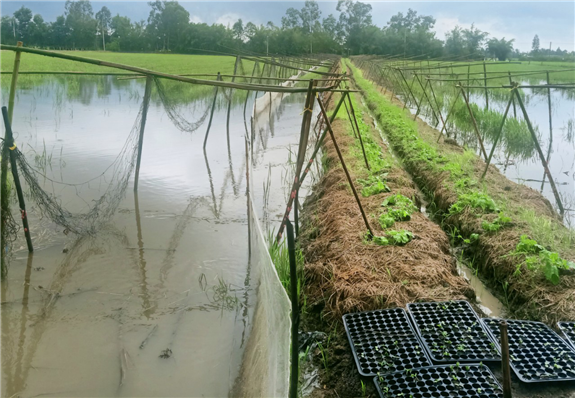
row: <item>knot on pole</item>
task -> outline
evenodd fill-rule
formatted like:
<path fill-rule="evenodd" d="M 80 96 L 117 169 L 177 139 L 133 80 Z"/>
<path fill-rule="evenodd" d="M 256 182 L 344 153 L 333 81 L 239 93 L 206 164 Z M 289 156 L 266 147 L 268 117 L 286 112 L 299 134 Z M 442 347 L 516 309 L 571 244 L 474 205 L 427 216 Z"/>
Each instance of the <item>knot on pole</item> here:
<path fill-rule="evenodd" d="M 13 146 L 9 147 L 9 149 L 13 151 L 14 150 L 18 147 L 16 145 L 14 142 Z"/>

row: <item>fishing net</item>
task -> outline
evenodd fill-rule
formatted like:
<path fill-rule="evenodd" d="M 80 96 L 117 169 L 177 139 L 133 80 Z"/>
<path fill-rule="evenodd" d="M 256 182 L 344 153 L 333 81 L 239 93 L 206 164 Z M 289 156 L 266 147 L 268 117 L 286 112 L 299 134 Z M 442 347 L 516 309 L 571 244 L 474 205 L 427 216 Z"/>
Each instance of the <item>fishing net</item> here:
<path fill-rule="evenodd" d="M 139 130 L 143 109 L 142 105 L 133 126 L 120 152 L 112 164 L 101 174 L 88 181 L 78 184 L 72 184 L 55 181 L 36 169 L 29 163 L 24 155 L 18 148 L 14 149 L 19 174 L 25 181 L 28 187 L 32 201 L 37 205 L 42 215 L 49 218 L 56 224 L 65 228 L 66 232 L 72 232 L 79 235 L 94 234 L 101 224 L 107 221 L 115 212 L 124 196 L 130 177 L 135 165 L 137 152 Z M 53 183 L 78 188 L 104 176 L 111 175 L 103 194 L 96 200 L 86 212 L 73 213 L 63 207 L 54 193 L 47 192 L 39 182 L 47 180 Z"/>
<path fill-rule="evenodd" d="M 206 107 L 204 113 L 200 116 L 198 120 L 194 122 L 190 122 L 177 111 L 177 106 L 174 101 L 170 100 L 166 93 L 166 90 L 160 79 L 155 77 L 154 80 L 159 98 L 166 113 L 176 128 L 177 128 L 181 131 L 191 133 L 197 130 L 205 121 L 208 115 L 209 115 L 210 107 Z M 218 89 L 218 88 L 214 86 L 214 96 Z"/>

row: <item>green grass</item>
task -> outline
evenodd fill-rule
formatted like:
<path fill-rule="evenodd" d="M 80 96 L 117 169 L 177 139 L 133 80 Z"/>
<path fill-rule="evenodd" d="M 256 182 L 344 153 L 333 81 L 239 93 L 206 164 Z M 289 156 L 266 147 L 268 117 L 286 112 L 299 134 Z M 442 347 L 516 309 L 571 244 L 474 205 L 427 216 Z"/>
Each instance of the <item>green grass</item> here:
<path fill-rule="evenodd" d="M 287 239 L 283 239 L 279 244 L 275 238 L 274 231 L 270 231 L 267 236 L 268 250 L 273 263 L 274 263 L 279 278 L 283 286 L 286 290 L 289 296 L 291 292 L 290 266 Z M 302 298 L 304 282 L 304 257 L 301 250 L 298 246 L 296 249 L 296 256 L 298 287 L 297 285 L 298 296 L 300 300 L 302 313 L 305 313 L 305 298 Z"/>
<path fill-rule="evenodd" d="M 64 54 L 95 59 L 138 67 L 173 74 L 184 74 L 197 73 L 214 74 L 218 72 L 225 74 L 232 74 L 236 57 L 228 56 L 194 55 L 172 54 L 130 53 L 101 52 L 97 51 L 59 51 Z M 21 57 L 20 71 L 53 71 L 62 72 L 69 71 L 92 72 L 126 72 L 117 69 L 33 54 L 23 53 Z M 1 54 L 1 71 L 12 71 L 14 60 L 14 52 L 3 50 Z M 251 75 L 253 61 L 242 60 L 246 75 Z"/>

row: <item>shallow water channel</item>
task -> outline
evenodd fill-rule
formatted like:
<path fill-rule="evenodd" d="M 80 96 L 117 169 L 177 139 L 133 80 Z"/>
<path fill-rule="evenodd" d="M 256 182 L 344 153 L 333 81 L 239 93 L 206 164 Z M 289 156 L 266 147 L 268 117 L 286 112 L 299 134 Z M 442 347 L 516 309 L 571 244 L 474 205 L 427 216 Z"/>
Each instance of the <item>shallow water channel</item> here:
<path fill-rule="evenodd" d="M 11 258 L 8 280 L 2 284 L 2 396 L 228 396 L 236 381 L 250 332 L 257 298 L 248 259 L 248 240 L 244 106 L 245 91 L 236 93 L 243 100 L 232 103 L 229 137 L 226 133 L 227 100 L 220 96 L 205 153 L 201 150 L 207 122 L 192 134 L 176 129 L 158 100 L 152 97 L 145 132 L 138 195 L 132 194 L 133 178 L 116 214 L 97 234 L 79 239 L 43 217 L 29 197 L 27 203 L 35 254 L 28 256 L 21 230 Z M 111 170 L 105 171 L 118 155 L 137 116 L 144 91 L 143 80 L 116 84 L 112 77 L 46 79 L 18 91 L 13 127 L 17 144 L 30 163 L 52 180 L 41 181 L 45 190 L 58 196 L 61 205 L 72 211 L 86 210 L 108 183 Z M 252 199 L 264 229 L 278 228 L 289 191 L 291 159 L 295 159 L 304 100 L 303 95 L 286 95 L 256 118 L 251 175 Z M 176 110 L 191 121 L 197 120 L 211 104 L 211 92 L 191 102 L 182 101 Z M 255 96 L 251 92 L 247 108 L 247 129 Z M 77 184 L 98 177 L 87 185 L 69 186 L 57 182 Z"/>

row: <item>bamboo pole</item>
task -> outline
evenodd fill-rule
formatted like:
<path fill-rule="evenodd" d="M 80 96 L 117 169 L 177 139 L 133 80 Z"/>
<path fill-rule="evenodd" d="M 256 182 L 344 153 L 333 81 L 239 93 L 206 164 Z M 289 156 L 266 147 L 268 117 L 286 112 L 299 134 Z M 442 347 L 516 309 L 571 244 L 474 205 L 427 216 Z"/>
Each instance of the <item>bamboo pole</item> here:
<path fill-rule="evenodd" d="M 517 118 L 516 105 L 514 95 L 513 97 L 513 108 L 514 118 Z M 511 77 L 511 73 L 509 70 L 508 74 L 509 84 L 512 85 L 513 85 L 513 82 Z"/>
<path fill-rule="evenodd" d="M 371 228 L 366 215 L 355 187 L 352 179 L 347 168 L 341 152 L 338 145 L 333 131 L 330 123 L 327 117 L 327 113 L 319 97 L 317 100 L 323 115 L 326 120 L 326 125 L 335 148 L 339 159 L 353 193 L 362 216 L 364 222 L 369 233 L 369 237 L 370 239 L 374 237 L 374 234 Z"/>
<path fill-rule="evenodd" d="M 417 117 L 418 116 L 422 106 L 422 102 L 424 98 L 425 92 L 425 86 L 426 88 L 429 83 L 429 80 L 427 80 L 424 88 L 423 89 L 423 94 L 420 99 L 417 105 L 417 109 L 413 119 L 415 121 Z M 416 77 L 418 76 L 416 75 L 415 75 Z"/>
<path fill-rule="evenodd" d="M 455 99 L 447 115 L 446 116 L 445 121 L 441 130 L 438 136 L 437 142 L 439 142 L 443 132 L 445 130 L 446 135 L 450 136 L 449 135 L 447 129 L 447 123 L 449 119 L 450 115 L 451 116 L 456 105 L 460 95 L 461 95 L 461 91 L 457 89 L 457 94 Z"/>
<path fill-rule="evenodd" d="M 143 68 L 84 57 L 75 56 L 44 50 L 13 46 L 1 44 L 0 49 L 5 50 L 20 51 L 22 52 L 69 60 L 96 65 L 135 72 L 140 74 L 153 76 L 187 83 L 203 85 L 239 89 L 291 93 L 297 93 L 306 92 L 307 88 L 290 87 L 271 85 L 255 85 L 240 83 L 225 82 L 221 78 L 218 80 L 210 80 L 190 78 L 151 70 Z M 332 87 L 315 88 L 319 92 L 326 91 L 330 91 Z"/>
<path fill-rule="evenodd" d="M 207 138 L 208 140 L 209 133 L 213 119 L 213 115 L 215 110 L 216 101 L 219 87 L 216 86 L 216 87 L 212 103 L 212 107 L 208 124 L 205 137 L 203 144 L 203 149 L 205 150 L 207 143 Z M 219 72 L 218 74 L 218 80 L 220 79 Z"/>
<path fill-rule="evenodd" d="M 434 91 L 433 86 L 430 82 L 430 85 L 429 85 L 432 95 L 433 98 L 437 108 L 437 113 L 438 111 L 442 124 L 443 122 L 443 126 L 445 126 L 446 122 L 443 117 L 442 114 L 440 107 L 435 94 Z"/>
<path fill-rule="evenodd" d="M 294 180 L 292 184 L 292 187 L 284 215 L 282 219 L 282 224 L 275 239 L 279 242 L 281 238 L 281 234 L 286 221 L 288 220 L 293 204 L 297 199 L 297 194 L 301 185 L 299 182 L 299 177 L 304 163 L 309 133 L 309 129 L 311 124 L 311 118 L 313 110 L 313 88 L 316 84 L 313 79 L 309 81 L 308 90 L 308 94 L 305 101 L 300 134 L 300 138 L 298 146 L 298 153 L 296 162 L 296 170 L 294 176 Z M 297 221 L 294 217 L 294 221 L 297 226 Z"/>
<path fill-rule="evenodd" d="M 353 124 L 351 116 L 349 109 L 347 105 L 347 102 L 344 101 L 344 105 L 348 116 L 349 122 L 350 120 L 350 125 L 351 125 L 354 136 L 354 138 L 357 138 L 357 135 L 354 124 Z M 320 115 L 321 117 L 321 114 Z"/>
<path fill-rule="evenodd" d="M 15 98 L 16 88 L 19 71 L 21 56 L 21 51 L 17 50 L 15 56 L 11 83 L 9 95 L 8 106 L 8 119 L 9 123 L 12 123 L 12 119 L 13 115 Z M 17 44 L 16 48 L 21 48 L 23 44 L 20 40 Z"/>
<path fill-rule="evenodd" d="M 134 192 L 137 192 L 138 188 L 139 176 L 143 146 L 144 133 L 150 99 L 153 80 L 152 76 L 147 76 L 146 82 L 143 103 L 142 108 L 142 112 L 140 124 L 140 131 L 138 145 L 137 161 L 136 163 L 134 183 Z"/>
<path fill-rule="evenodd" d="M 523 115 L 528 127 L 535 145 L 537 151 L 543 166 L 546 174 L 548 178 L 560 211 L 560 215 L 563 216 L 565 211 L 559 194 L 556 186 L 549 169 L 543 153 L 540 146 L 538 141 L 537 136 L 532 126 L 527 112 L 525 108 L 522 100 L 519 94 L 518 90 L 514 90 L 515 95 L 518 103 L 522 111 Z"/>
<path fill-rule="evenodd" d="M 229 141 L 229 128 L 231 109 L 233 93 L 232 91 L 228 103 L 226 126 L 228 137 L 228 143 Z M 235 80 L 235 76 L 237 71 L 238 65 L 241 61 L 241 58 L 237 55 L 236 60 L 234 66 L 233 76 L 231 81 L 234 82 Z"/>
<path fill-rule="evenodd" d="M 422 83 L 418 75 L 416 75 L 418 83 L 419 83 L 423 90 L 423 92 L 424 96 L 429 104 L 434 118 L 439 121 L 439 119 L 436 114 L 432 104 Z M 427 79 L 425 87 L 426 85 L 426 88 L 428 84 L 431 85 Z"/>
<path fill-rule="evenodd" d="M 369 165 L 364 146 L 363 141 L 361 136 L 361 132 L 358 125 L 353 105 L 352 101 L 350 96 L 347 96 L 348 98 L 349 103 L 352 115 L 358 134 L 359 141 L 361 146 L 364 159 L 366 166 L 369 171 L 371 170 Z"/>
<path fill-rule="evenodd" d="M 508 323 L 503 319 L 500 323 L 500 338 L 502 357 L 503 388 L 503 394 L 504 398 L 512 398 L 511 383 L 510 360 L 510 356 L 508 340 Z"/>
<path fill-rule="evenodd" d="M 486 108 L 488 111 L 489 107 L 489 102 L 487 86 L 487 78 L 486 65 L 485 61 L 483 62 L 484 78 L 485 94 L 486 104 Z"/>
<path fill-rule="evenodd" d="M 297 187 L 297 181 L 302 170 L 305 159 L 306 150 L 309 138 L 309 134 L 313 112 L 313 107 L 314 103 L 313 96 L 313 89 L 318 83 L 311 78 L 308 85 L 308 93 L 306 97 L 306 101 L 304 107 L 304 114 L 298 147 L 297 163 L 296 165 L 295 178 L 293 186 L 295 187 L 294 210 L 294 220 L 296 236 L 299 236 L 299 216 L 298 201 L 299 187 Z"/>
<path fill-rule="evenodd" d="M 486 166 L 483 173 L 481 177 L 481 181 L 483 180 L 487 172 L 493 155 L 496 147 L 501 135 L 510 107 L 514 97 L 513 93 L 510 93 L 510 97 L 505 111 L 499 128 L 488 158 L 486 162 Z"/>
<path fill-rule="evenodd" d="M 6 131 L 6 140 L 5 144 L 9 149 L 10 162 L 12 174 L 18 198 L 20 210 L 27 246 L 29 252 L 33 252 L 33 247 L 29 228 L 27 215 L 24 197 L 17 170 L 16 155 L 16 146 L 14 142 L 8 111 L 6 107 L 2 107 L 2 114 L 4 119 L 4 123 Z"/>
<path fill-rule="evenodd" d="M 298 342 L 299 324 L 299 307 L 297 265 L 295 251 L 295 243 L 293 226 L 289 220 L 286 221 L 287 230 L 288 252 L 290 271 L 290 288 L 291 310 L 291 364 L 290 381 L 289 398 L 298 398 L 298 388 L 299 372 L 298 368 L 299 364 L 299 346 Z"/>
<path fill-rule="evenodd" d="M 302 174 L 298 179 L 298 183 L 296 188 L 291 190 L 293 192 L 301 187 L 305 178 L 308 174 L 315 159 L 319 151 L 328 132 L 327 126 L 322 134 L 316 142 L 314 150 Z M 335 120 L 342 103 L 344 102 L 344 98 L 347 93 L 344 93 L 340 99 L 333 112 L 329 120 L 331 121 Z M 276 239 L 278 243 L 282 236 L 285 225 L 285 220 L 288 219 L 284 216 L 280 225 Z M 290 195 L 290 200 L 288 200 L 288 205 L 286 211 L 288 217 L 291 210 L 292 200 L 292 195 Z M 293 196 L 295 197 L 295 193 Z"/>
<path fill-rule="evenodd" d="M 461 87 L 461 91 L 471 118 L 478 141 L 479 141 L 481 150 L 484 156 L 484 159 L 487 160 L 487 155 L 484 147 L 482 138 L 478 128 L 477 123 L 474 116 L 469 103 L 468 99 L 465 94 L 463 87 Z"/>
<path fill-rule="evenodd" d="M 552 113 L 551 96 L 551 89 L 547 88 L 548 110 L 549 126 L 549 130 L 550 138 L 546 160 L 549 164 L 552 147 L 553 141 Z M 542 180 L 540 191 L 543 192 L 546 177 L 544 173 Z M 547 79 L 547 84 L 550 85 L 550 79 L 548 71 L 546 75 Z"/>

